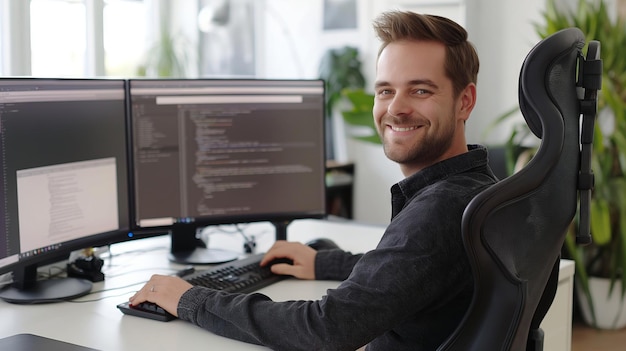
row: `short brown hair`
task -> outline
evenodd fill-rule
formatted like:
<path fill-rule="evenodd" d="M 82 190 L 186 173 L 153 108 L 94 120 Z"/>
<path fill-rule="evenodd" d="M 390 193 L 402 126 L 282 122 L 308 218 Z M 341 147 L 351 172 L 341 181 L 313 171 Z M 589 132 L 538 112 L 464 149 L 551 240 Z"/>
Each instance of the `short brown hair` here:
<path fill-rule="evenodd" d="M 405 40 L 414 41 L 435 41 L 446 45 L 446 59 L 444 66 L 447 77 L 452 81 L 455 97 L 470 83 L 476 83 L 479 67 L 479 60 L 475 48 L 468 40 L 468 35 L 465 29 L 455 22 L 446 18 L 434 15 L 419 14 L 408 11 L 390 11 L 382 14 L 372 23 L 377 36 L 382 42 L 378 56 L 387 45 L 393 42 Z"/>

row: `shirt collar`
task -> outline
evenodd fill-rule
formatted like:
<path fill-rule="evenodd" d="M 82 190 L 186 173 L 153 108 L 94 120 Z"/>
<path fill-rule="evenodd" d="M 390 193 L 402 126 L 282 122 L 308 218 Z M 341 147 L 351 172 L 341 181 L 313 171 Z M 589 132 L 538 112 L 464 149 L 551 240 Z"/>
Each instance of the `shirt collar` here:
<path fill-rule="evenodd" d="M 456 174 L 465 172 L 477 167 L 482 167 L 487 165 L 488 161 L 486 147 L 479 145 L 468 145 L 468 152 L 450 158 L 434 164 L 406 178 L 391 187 L 392 196 L 392 207 L 395 207 L 394 213 L 400 208 L 402 208 L 404 203 L 415 195 L 420 190 L 427 186 L 435 183 Z"/>

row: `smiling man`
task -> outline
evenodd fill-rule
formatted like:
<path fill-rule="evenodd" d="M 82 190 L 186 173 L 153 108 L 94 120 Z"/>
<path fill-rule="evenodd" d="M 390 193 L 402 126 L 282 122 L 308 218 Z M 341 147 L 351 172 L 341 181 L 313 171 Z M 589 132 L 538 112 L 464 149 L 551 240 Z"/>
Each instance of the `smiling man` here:
<path fill-rule="evenodd" d="M 354 350 L 364 345 L 370 350 L 435 350 L 459 325 L 471 301 L 473 289 L 472 275 L 461 238 L 461 220 L 464 209 L 473 196 L 497 181 L 488 165 L 485 147 L 466 144 L 465 127 L 476 100 L 476 79 L 479 65 L 476 53 L 463 28 L 454 22 L 442 17 L 395 11 L 382 14 L 374 23 L 374 28 L 382 43 L 377 64 L 373 115 L 388 158 L 398 163 L 406 178 L 392 186 L 392 218 L 377 248 L 365 254 L 353 254 L 337 249 L 318 252 L 300 243 L 278 241 L 263 258 L 262 266 L 277 258 L 290 258 L 294 263 L 272 265 L 272 272 L 304 279 L 342 280 L 341 284 L 316 301 L 298 301 L 276 302 L 261 294 L 231 294 L 191 285 L 178 278 L 155 275 L 130 301 L 134 304 L 148 300 L 157 303 L 173 314 L 215 333 L 248 342 L 262 344 L 278 350 Z"/>
<path fill-rule="evenodd" d="M 465 140 L 464 127 L 476 100 L 476 79 L 478 71 L 478 60 L 472 50 L 455 49 L 462 55 L 456 59 L 449 57 L 447 45 L 455 45 L 456 36 L 444 37 L 446 33 L 428 32 L 416 27 L 416 33 L 394 32 L 380 25 L 378 32 L 383 42 L 378 60 L 375 88 L 375 103 L 373 111 L 378 133 L 382 139 L 386 156 L 400 165 L 404 175 L 408 176 L 432 164 L 468 151 Z M 434 18 L 433 22 L 448 22 L 445 18 Z"/>

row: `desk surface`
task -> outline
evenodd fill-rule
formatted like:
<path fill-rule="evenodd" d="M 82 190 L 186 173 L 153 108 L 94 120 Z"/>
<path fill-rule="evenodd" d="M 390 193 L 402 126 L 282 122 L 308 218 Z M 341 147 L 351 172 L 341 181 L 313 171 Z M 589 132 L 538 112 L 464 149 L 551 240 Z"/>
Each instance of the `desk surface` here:
<path fill-rule="evenodd" d="M 183 321 L 177 320 L 165 323 L 136 317 L 123 315 L 115 306 L 119 303 L 125 301 L 154 273 L 172 274 L 183 266 L 168 262 L 169 236 L 163 236 L 113 245 L 103 268 L 106 278 L 104 282 L 94 284 L 91 294 L 72 302 L 32 305 L 15 305 L 0 301 L 0 338 L 22 333 L 28 333 L 103 350 L 163 350 L 182 349 L 186 351 L 201 350 L 266 350 L 266 348 L 223 338 Z M 331 238 L 342 248 L 356 253 L 369 251 L 375 247 L 384 231 L 383 227 L 361 225 L 346 221 L 335 222 L 312 220 L 300 220 L 288 225 L 288 240 L 306 242 L 315 238 L 324 237 Z M 288 279 L 259 290 L 276 301 L 299 299 L 319 299 L 325 294 L 327 289 L 336 287 L 339 283 L 324 281 L 306 281 Z M 225 227 L 224 231 L 209 230 L 209 247 L 235 250 L 243 253 L 243 237 L 231 227 Z M 255 236 L 258 244 L 257 250 L 264 253 L 274 242 L 274 227 L 267 222 L 241 226 L 245 234 Z M 561 265 L 563 279 L 573 274 L 573 263 L 564 261 Z"/>
<path fill-rule="evenodd" d="M 172 274 L 183 266 L 168 262 L 169 236 L 162 236 L 112 245 L 109 258 L 105 257 L 105 264 L 103 268 L 106 278 L 104 282 L 95 283 L 91 294 L 71 302 L 31 305 L 13 305 L 0 300 L 0 338 L 22 333 L 29 333 L 102 350 L 166 350 L 183 349 L 187 351 L 200 350 L 266 350 L 266 348 L 235 341 L 215 335 L 184 321 L 176 320 L 166 323 L 124 315 L 116 308 L 117 304 L 127 300 L 153 273 Z M 311 220 L 298 220 L 288 226 L 288 240 L 305 242 L 315 238 L 326 237 L 333 239 L 341 247 L 354 252 L 364 252 L 375 247 L 384 231 L 383 227 L 358 225 L 351 222 L 335 222 Z M 259 290 L 276 301 L 295 299 L 320 299 L 328 289 L 338 286 L 338 282 L 316 281 L 306 281 L 288 279 Z M 208 230 L 210 247 L 232 250 L 243 253 L 243 237 L 227 225 L 222 232 L 212 228 Z M 267 222 L 240 226 L 246 235 L 254 235 L 257 240 L 257 250 L 264 253 L 274 242 L 274 227 Z"/>

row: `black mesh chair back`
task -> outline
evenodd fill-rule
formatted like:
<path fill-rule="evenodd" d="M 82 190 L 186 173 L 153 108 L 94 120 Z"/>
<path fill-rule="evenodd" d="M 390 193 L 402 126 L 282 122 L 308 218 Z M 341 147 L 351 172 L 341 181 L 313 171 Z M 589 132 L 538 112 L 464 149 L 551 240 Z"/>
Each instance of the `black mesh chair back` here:
<path fill-rule="evenodd" d="M 599 57 L 599 42 L 590 42 L 586 60 L 581 54 L 586 38 L 578 28 L 570 28 L 558 32 L 540 41 L 530 52 L 523 63 L 519 79 L 519 102 L 521 111 L 530 129 L 542 141 L 535 155 L 521 170 L 478 194 L 467 206 L 462 219 L 463 240 L 472 268 L 475 288 L 472 303 L 459 327 L 438 350 L 490 351 L 501 350 L 543 350 L 543 335 L 539 326 L 554 298 L 557 288 L 561 249 L 568 229 L 575 216 L 580 195 L 581 203 L 580 222 L 584 232 L 580 241 L 588 241 L 588 201 L 593 179 L 590 169 L 590 158 L 593 124 L 597 107 L 596 92 L 600 87 L 602 69 Z M 584 129 L 581 140 L 581 123 Z"/>

